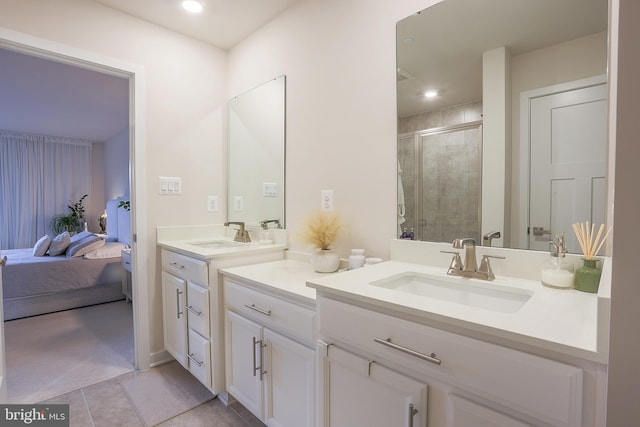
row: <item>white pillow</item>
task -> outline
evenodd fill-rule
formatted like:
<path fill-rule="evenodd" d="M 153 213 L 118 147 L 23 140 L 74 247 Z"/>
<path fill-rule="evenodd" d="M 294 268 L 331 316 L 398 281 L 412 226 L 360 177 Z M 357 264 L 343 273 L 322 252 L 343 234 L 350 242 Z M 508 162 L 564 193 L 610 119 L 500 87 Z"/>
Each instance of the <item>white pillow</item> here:
<path fill-rule="evenodd" d="M 66 255 L 68 258 L 73 257 L 80 257 L 89 252 L 98 248 L 99 248 L 105 244 L 105 241 L 101 238 L 93 234 L 89 234 L 89 235 L 81 239 L 74 242 L 69 245 L 66 251 Z"/>
<path fill-rule="evenodd" d="M 65 231 L 54 238 L 51 243 L 49 247 L 49 256 L 55 256 L 63 254 L 66 250 L 70 243 L 70 236 L 69 232 Z"/>
<path fill-rule="evenodd" d="M 113 242 L 107 241 L 104 246 L 89 252 L 84 255 L 84 258 L 88 259 L 92 259 L 109 258 L 121 257 L 121 251 L 130 247 L 127 244 L 119 242 Z"/>
<path fill-rule="evenodd" d="M 36 256 L 40 257 L 45 255 L 51 243 L 51 239 L 48 235 L 44 235 L 46 236 L 41 237 L 34 246 L 33 255 L 34 256 Z"/>

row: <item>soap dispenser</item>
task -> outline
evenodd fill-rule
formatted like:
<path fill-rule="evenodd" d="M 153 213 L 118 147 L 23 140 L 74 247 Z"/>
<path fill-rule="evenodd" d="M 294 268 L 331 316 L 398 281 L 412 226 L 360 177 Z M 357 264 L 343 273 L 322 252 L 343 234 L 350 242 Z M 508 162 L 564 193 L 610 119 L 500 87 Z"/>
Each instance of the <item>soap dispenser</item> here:
<path fill-rule="evenodd" d="M 574 288 L 574 265 L 568 261 L 565 256 L 567 252 L 564 233 L 555 236 L 555 239 L 549 242 L 551 246 L 550 257 L 544 261 L 541 274 L 541 281 L 543 285 L 556 288 Z"/>

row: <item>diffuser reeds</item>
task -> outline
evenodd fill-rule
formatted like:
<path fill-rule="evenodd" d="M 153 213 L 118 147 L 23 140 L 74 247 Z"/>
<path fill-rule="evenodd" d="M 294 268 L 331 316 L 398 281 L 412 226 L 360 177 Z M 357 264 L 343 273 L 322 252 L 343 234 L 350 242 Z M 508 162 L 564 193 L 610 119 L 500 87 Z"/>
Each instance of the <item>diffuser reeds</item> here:
<path fill-rule="evenodd" d="M 573 228 L 584 255 L 584 259 L 594 259 L 597 255 L 613 228 L 610 227 L 603 237 L 603 234 L 605 226 L 601 223 L 597 234 L 595 234 L 595 224 L 589 224 L 589 220 L 583 223 L 574 223 Z"/>

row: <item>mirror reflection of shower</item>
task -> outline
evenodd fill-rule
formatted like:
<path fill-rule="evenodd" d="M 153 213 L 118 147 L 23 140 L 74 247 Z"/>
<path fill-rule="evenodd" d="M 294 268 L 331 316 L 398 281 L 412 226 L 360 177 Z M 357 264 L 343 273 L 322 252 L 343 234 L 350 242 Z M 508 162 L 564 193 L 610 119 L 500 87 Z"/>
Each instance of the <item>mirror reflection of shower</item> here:
<path fill-rule="evenodd" d="M 479 102 L 425 114 L 418 123 L 412 116 L 412 122 L 403 123 L 400 117 L 400 134 L 398 143 L 398 236 L 412 232 L 416 240 L 451 242 L 456 238 L 469 237 L 481 242 L 482 138 L 481 103 Z M 458 117 L 457 124 L 429 127 L 432 123 L 443 124 L 451 117 Z"/>

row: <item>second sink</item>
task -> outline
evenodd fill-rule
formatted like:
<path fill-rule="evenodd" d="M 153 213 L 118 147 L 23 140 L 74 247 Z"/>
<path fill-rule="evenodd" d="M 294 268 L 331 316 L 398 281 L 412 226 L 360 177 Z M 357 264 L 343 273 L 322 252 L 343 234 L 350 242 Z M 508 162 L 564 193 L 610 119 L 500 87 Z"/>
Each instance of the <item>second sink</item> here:
<path fill-rule="evenodd" d="M 420 273 L 408 272 L 371 282 L 372 285 L 411 294 L 499 312 L 510 313 L 516 313 L 531 297 L 533 293 L 523 289 L 490 283 L 477 283 L 468 279 L 441 278 L 435 275 L 431 275 Z"/>

